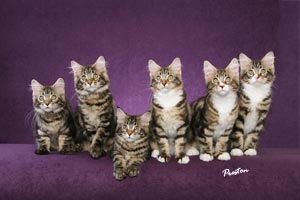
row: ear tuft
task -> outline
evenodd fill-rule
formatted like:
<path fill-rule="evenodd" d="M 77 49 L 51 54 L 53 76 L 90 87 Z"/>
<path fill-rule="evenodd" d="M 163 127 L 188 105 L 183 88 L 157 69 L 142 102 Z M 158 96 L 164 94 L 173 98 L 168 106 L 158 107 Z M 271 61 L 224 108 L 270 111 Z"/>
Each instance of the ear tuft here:
<path fill-rule="evenodd" d="M 104 57 L 102 56 L 100 56 L 93 65 L 94 66 L 95 66 L 96 71 L 100 73 L 106 71 L 106 62 Z"/>
<path fill-rule="evenodd" d="M 117 123 L 119 124 L 123 124 L 124 123 L 127 116 L 127 115 L 121 108 L 117 108 Z"/>
<path fill-rule="evenodd" d="M 141 125 L 145 127 L 145 126 L 149 126 L 149 123 L 151 119 L 151 112 L 149 111 L 147 112 L 146 112 L 140 116 Z"/>
<path fill-rule="evenodd" d="M 56 93 L 60 95 L 64 95 L 65 93 L 65 83 L 63 79 L 62 78 L 58 78 L 57 80 L 52 86 L 56 92 Z"/>
<path fill-rule="evenodd" d="M 31 88 L 34 96 L 35 95 L 39 95 L 44 87 L 44 86 L 40 84 L 37 80 L 33 79 L 31 82 Z"/>
<path fill-rule="evenodd" d="M 209 61 L 205 60 L 203 66 L 204 73 L 205 77 L 205 81 L 208 82 L 212 79 L 217 70 L 217 68 L 212 65 Z"/>
<path fill-rule="evenodd" d="M 160 69 L 161 68 L 154 60 L 150 59 L 148 62 L 148 68 L 151 76 L 155 75 Z"/>
<path fill-rule="evenodd" d="M 71 68 L 73 72 L 73 73 L 75 76 L 79 76 L 81 74 L 82 66 L 83 65 L 81 65 L 75 61 L 73 59 L 71 62 Z"/>
<path fill-rule="evenodd" d="M 181 70 L 182 66 L 181 61 L 179 57 L 176 57 L 172 62 L 170 66 L 170 67 L 175 73 L 180 74 L 181 74 Z"/>

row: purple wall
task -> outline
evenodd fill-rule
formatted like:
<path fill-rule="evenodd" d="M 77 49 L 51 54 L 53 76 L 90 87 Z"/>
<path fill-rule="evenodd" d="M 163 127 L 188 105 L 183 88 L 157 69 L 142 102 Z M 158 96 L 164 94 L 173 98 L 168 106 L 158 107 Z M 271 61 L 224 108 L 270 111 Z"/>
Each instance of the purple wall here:
<path fill-rule="evenodd" d="M 151 93 L 148 88 L 149 82 L 149 77 L 147 69 L 147 62 L 150 57 L 162 65 L 168 65 L 175 56 L 179 56 L 184 66 L 183 73 L 184 84 L 190 101 L 205 93 L 205 88 L 202 69 L 203 60 L 207 59 L 217 66 L 224 67 L 234 57 L 243 52 L 253 58 L 261 58 L 268 50 L 274 50 L 276 58 L 276 72 L 277 78 L 274 91 L 274 100 L 264 136 L 262 142 L 262 146 L 269 147 L 299 147 L 299 5 L 298 1 L 239 1 L 190 1 L 145 1 L 132 0 L 126 1 L 98 1 L 94 0 L 58 1 L 34 0 L 20 1 L 2 0 L 0 4 L 0 32 L 1 100 L 0 143 L 30 143 L 34 142 L 30 126 L 30 120 L 26 119 L 32 109 L 31 94 L 29 90 L 29 82 L 34 78 L 45 84 L 51 84 L 59 77 L 65 78 L 67 86 L 67 94 L 70 99 L 74 93 L 72 76 L 69 72 L 69 62 L 72 58 L 83 64 L 92 64 L 99 55 L 104 55 L 109 64 L 108 69 L 111 81 L 111 89 L 117 104 L 133 115 L 141 113 L 149 109 Z M 75 105 L 76 97 L 71 101 Z"/>

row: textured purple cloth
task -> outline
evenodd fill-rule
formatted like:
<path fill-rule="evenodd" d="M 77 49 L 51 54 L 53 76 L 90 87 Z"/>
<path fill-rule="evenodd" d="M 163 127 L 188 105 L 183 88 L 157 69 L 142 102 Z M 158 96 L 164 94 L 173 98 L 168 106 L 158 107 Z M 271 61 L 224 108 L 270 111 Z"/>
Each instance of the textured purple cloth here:
<path fill-rule="evenodd" d="M 250 158 L 249 157 L 235 158 L 228 162 L 220 161 L 214 161 L 210 163 L 205 163 L 194 157 L 188 165 L 180 165 L 174 160 L 164 165 L 150 158 L 142 167 L 141 174 L 135 178 L 128 178 L 121 182 L 116 181 L 112 175 L 112 162 L 108 157 L 97 160 L 91 159 L 88 154 L 84 153 L 68 156 L 63 156 L 58 154 L 43 156 L 33 155 L 34 145 L 1 144 L 0 149 L 0 199 L 7 200 L 57 199 L 55 200 L 68 199 L 76 200 L 83 199 L 159 199 L 163 200 L 178 199 L 257 199 L 267 200 L 276 199 L 280 200 L 299 199 L 300 183 L 300 149 L 262 149 L 259 156 Z M 227 168 L 231 170 L 238 168 L 251 170 L 247 173 L 223 178 L 222 171 Z"/>
<path fill-rule="evenodd" d="M 270 50 L 274 50 L 276 58 L 276 77 L 274 99 L 262 143 L 262 147 L 299 147 L 299 1 L 260 0 L 250 1 L 231 0 L 227 1 L 215 0 L 216 1 L 180 0 L 165 1 L 155 0 L 88 0 L 72 0 L 55 1 L 41 0 L 37 1 L 31 0 L 22 1 L 10 0 L 1 0 L 0 5 L 1 16 L 0 21 L 0 61 L 1 71 L 0 75 L 1 99 L 0 143 L 34 143 L 30 126 L 30 120 L 26 119 L 32 109 L 31 94 L 29 90 L 30 80 L 34 78 L 45 84 L 52 84 L 59 76 L 66 80 L 67 95 L 75 106 L 76 97 L 74 97 L 73 78 L 69 72 L 70 60 L 74 59 L 83 64 L 91 64 L 95 62 L 99 55 L 104 55 L 108 63 L 108 70 L 111 81 L 111 89 L 117 104 L 130 114 L 139 114 L 149 109 L 151 93 L 149 89 L 149 77 L 147 67 L 148 59 L 153 59 L 162 65 L 169 65 L 176 55 L 180 57 L 184 66 L 183 71 L 183 78 L 189 102 L 205 94 L 205 84 L 203 76 L 203 61 L 207 59 L 217 66 L 222 67 L 228 64 L 231 59 L 238 56 L 240 52 L 246 53 L 249 57 L 258 59 L 262 57 Z"/>

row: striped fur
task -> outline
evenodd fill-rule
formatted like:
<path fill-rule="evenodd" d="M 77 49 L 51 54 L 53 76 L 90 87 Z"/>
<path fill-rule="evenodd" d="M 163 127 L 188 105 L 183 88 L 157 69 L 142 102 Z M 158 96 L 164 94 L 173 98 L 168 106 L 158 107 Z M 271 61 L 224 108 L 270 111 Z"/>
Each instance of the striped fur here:
<path fill-rule="evenodd" d="M 275 78 L 274 61 L 274 56 L 273 52 L 269 52 L 259 61 L 252 60 L 244 54 L 240 54 L 240 58 L 241 70 L 240 74 L 241 78 L 240 101 L 239 100 L 240 107 L 240 111 L 231 136 L 231 155 L 236 156 L 247 155 L 252 156 L 257 154 L 257 146 L 260 135 L 263 129 L 265 120 L 270 108 L 272 91 L 272 85 Z"/>
<path fill-rule="evenodd" d="M 75 89 L 78 99 L 78 104 L 76 112 L 77 138 L 83 145 L 84 150 L 88 150 L 92 158 L 98 158 L 106 152 L 111 152 L 116 124 L 115 105 L 112 95 L 109 88 L 109 79 L 106 68 L 105 58 L 101 56 L 92 66 L 83 66 L 74 61 L 71 61 L 71 66 L 74 76 Z"/>
<path fill-rule="evenodd" d="M 33 131 L 36 138 L 37 145 L 36 154 L 48 154 L 52 150 L 58 150 L 61 154 L 69 153 L 75 150 L 74 140 L 75 132 L 75 128 L 73 119 L 71 113 L 71 109 L 70 105 L 65 96 L 64 80 L 60 78 L 51 86 L 44 86 L 39 83 L 35 80 L 32 80 L 31 85 L 33 93 L 33 105 L 35 112 Z"/>
<path fill-rule="evenodd" d="M 149 121 L 151 117 L 150 112 L 147 112 L 142 115 L 138 116 L 133 116 L 127 115 L 119 107 L 117 111 L 118 125 L 116 131 L 116 135 L 114 143 L 113 155 L 114 171 L 113 176 L 118 180 L 122 180 L 128 176 L 136 176 L 139 174 L 141 165 L 149 156 L 149 138 L 148 131 Z"/>
<path fill-rule="evenodd" d="M 204 70 L 206 83 L 208 94 L 205 96 L 198 99 L 191 104 L 192 110 L 192 116 L 191 127 L 193 134 L 195 137 L 195 144 L 200 153 L 200 159 L 207 162 L 213 160 L 214 156 L 221 160 L 229 160 L 230 156 L 228 152 L 228 145 L 229 137 L 238 114 L 238 97 L 237 93 L 239 86 L 239 65 L 237 59 L 233 59 L 226 69 L 222 70 L 216 68 L 206 60 L 204 63 Z"/>
<path fill-rule="evenodd" d="M 189 137 L 190 109 L 186 99 L 186 94 L 183 88 L 183 84 L 181 74 L 181 63 L 179 58 L 175 58 L 170 66 L 162 68 L 153 61 L 149 60 L 149 67 L 151 82 L 151 89 L 153 93 L 152 100 L 151 114 L 152 114 L 150 125 L 152 156 L 161 162 L 168 162 L 173 154 L 178 163 L 185 164 L 189 162 L 189 158 L 186 154 L 186 148 Z"/>

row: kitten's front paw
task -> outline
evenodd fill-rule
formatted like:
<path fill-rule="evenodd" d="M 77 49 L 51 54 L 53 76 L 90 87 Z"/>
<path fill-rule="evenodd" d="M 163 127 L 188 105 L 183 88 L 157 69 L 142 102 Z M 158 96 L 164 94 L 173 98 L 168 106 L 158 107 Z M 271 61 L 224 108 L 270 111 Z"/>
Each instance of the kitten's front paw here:
<path fill-rule="evenodd" d="M 237 148 L 235 148 L 231 150 L 230 154 L 233 156 L 243 156 L 244 154 L 242 150 Z"/>
<path fill-rule="evenodd" d="M 125 179 L 126 175 L 124 174 L 122 170 L 115 170 L 113 173 L 113 175 L 117 181 L 118 180 L 121 181 L 121 180 Z"/>
<path fill-rule="evenodd" d="M 199 155 L 199 151 L 194 147 L 192 147 L 189 149 L 188 150 L 186 153 L 187 156 L 195 156 Z"/>
<path fill-rule="evenodd" d="M 256 149 L 249 149 L 247 150 L 243 153 L 247 156 L 256 156 L 257 154 L 257 153 Z"/>
<path fill-rule="evenodd" d="M 41 149 L 36 149 L 35 152 L 35 154 L 40 155 L 46 155 L 50 153 L 46 148 L 39 148 Z"/>
<path fill-rule="evenodd" d="M 209 154 L 200 154 L 199 158 L 201 158 L 199 159 L 205 162 L 208 162 L 213 160 L 213 156 Z"/>
<path fill-rule="evenodd" d="M 165 163 L 169 161 L 170 160 L 170 156 L 169 156 L 162 154 L 160 155 L 158 155 L 157 160 L 162 163 Z"/>
<path fill-rule="evenodd" d="M 178 159 L 177 162 L 180 164 L 185 164 L 189 163 L 190 160 L 188 156 L 184 156 L 184 157 Z"/>
<path fill-rule="evenodd" d="M 74 153 L 73 152 L 70 148 L 64 148 L 60 150 L 59 149 L 59 153 L 63 155 L 70 154 Z"/>
<path fill-rule="evenodd" d="M 134 167 L 128 170 L 128 176 L 133 177 L 137 176 L 138 175 L 140 171 L 138 167 Z"/>
<path fill-rule="evenodd" d="M 221 154 L 216 158 L 219 160 L 221 160 L 226 161 L 231 159 L 230 154 L 227 152 L 225 152 Z"/>
<path fill-rule="evenodd" d="M 153 150 L 151 154 L 151 157 L 156 158 L 158 157 L 159 153 L 159 151 L 157 150 Z"/>
<path fill-rule="evenodd" d="M 100 147 L 94 147 L 92 148 L 91 148 L 89 152 L 91 157 L 95 159 L 100 158 L 103 154 L 104 153 Z"/>

